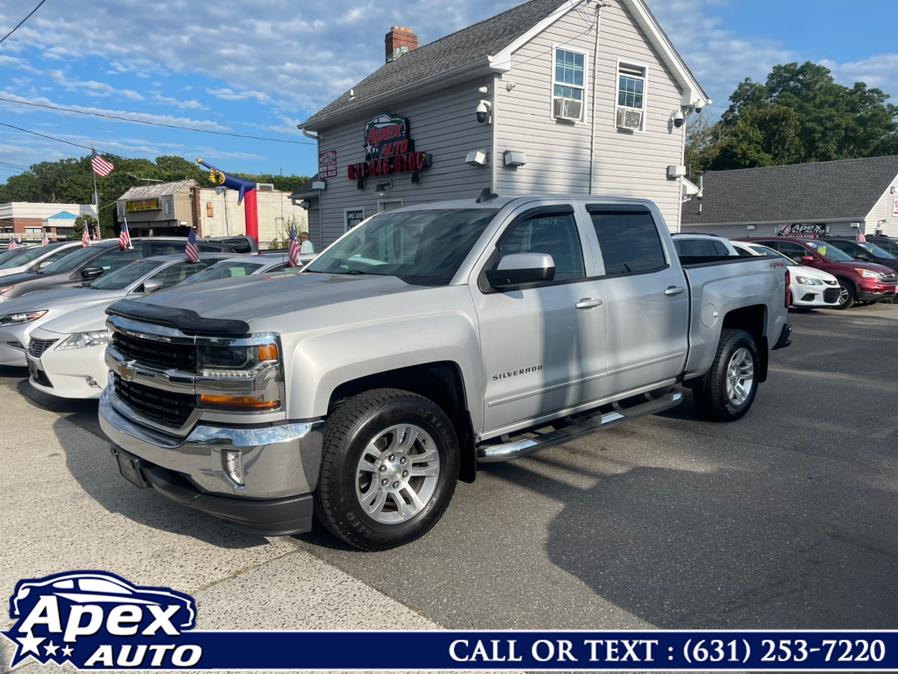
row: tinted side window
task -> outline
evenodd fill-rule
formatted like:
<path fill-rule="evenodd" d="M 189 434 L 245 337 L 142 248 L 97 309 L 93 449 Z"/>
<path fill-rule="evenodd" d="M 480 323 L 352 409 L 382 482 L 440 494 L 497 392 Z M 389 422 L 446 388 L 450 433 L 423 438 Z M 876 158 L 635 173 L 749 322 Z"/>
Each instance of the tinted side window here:
<path fill-rule="evenodd" d="M 777 249 L 784 254 L 791 258 L 796 260 L 802 257 L 811 255 L 812 254 L 799 245 L 791 242 L 777 242 Z"/>
<path fill-rule="evenodd" d="M 747 250 L 740 247 L 737 247 L 736 249 L 739 257 L 753 257 L 753 254 Z"/>
<path fill-rule="evenodd" d="M 664 269 L 667 265 L 661 240 L 651 214 L 645 211 L 625 211 L 601 210 L 589 208 L 591 217 L 601 249 L 606 275 L 620 275 L 646 273 Z"/>
<path fill-rule="evenodd" d="M 164 269 L 152 277 L 152 280 L 160 284 L 160 289 L 166 289 L 175 286 L 191 276 L 199 272 L 204 270 L 219 260 L 205 259 L 197 263 L 189 263 L 185 262 L 172 265 Z"/>
<path fill-rule="evenodd" d="M 169 242 L 152 242 L 148 244 L 149 251 L 148 255 L 151 256 L 175 254 L 184 251 L 184 246 Z"/>
<path fill-rule="evenodd" d="M 576 223 L 573 213 L 553 215 L 541 215 L 517 220 L 507 229 L 498 245 L 500 256 L 523 253 L 539 253 L 552 255 L 555 265 L 555 281 L 567 281 L 585 278 L 583 255 Z"/>
<path fill-rule="evenodd" d="M 107 252 L 95 259 L 86 266 L 91 267 L 99 267 L 103 269 L 105 273 L 116 270 L 136 260 L 142 259 L 143 255 L 139 247 L 132 250 L 121 250 L 117 249 Z"/>

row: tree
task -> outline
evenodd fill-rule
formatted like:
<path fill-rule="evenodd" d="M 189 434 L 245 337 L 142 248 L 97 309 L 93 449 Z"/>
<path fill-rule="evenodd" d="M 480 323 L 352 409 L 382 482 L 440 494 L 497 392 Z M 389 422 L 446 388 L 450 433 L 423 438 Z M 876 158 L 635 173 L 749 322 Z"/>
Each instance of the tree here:
<path fill-rule="evenodd" d="M 898 152 L 898 106 L 891 104 L 885 93 L 862 82 L 846 87 L 835 82 L 830 71 L 823 66 L 808 62 L 776 65 L 763 83 L 745 80 L 738 85 L 730 98 L 730 105 L 717 124 L 692 130 L 687 144 L 687 165 L 693 170 L 718 170 L 878 156 Z"/>
<path fill-rule="evenodd" d="M 96 232 L 97 219 L 90 215 L 81 215 L 76 218 L 74 225 L 74 236 L 79 239 L 82 237 L 85 225 L 87 226 L 89 235 Z M 103 234 L 103 238 L 108 238 L 104 232 Z"/>

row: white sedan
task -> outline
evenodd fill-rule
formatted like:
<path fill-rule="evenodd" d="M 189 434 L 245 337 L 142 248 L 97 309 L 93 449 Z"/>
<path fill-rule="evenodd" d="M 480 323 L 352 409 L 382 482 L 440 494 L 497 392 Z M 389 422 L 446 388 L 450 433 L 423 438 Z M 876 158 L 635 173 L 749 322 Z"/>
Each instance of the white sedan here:
<path fill-rule="evenodd" d="M 30 384 L 41 392 L 58 397 L 76 399 L 98 398 L 107 384 L 108 370 L 105 361 L 105 352 L 108 339 L 106 324 L 108 302 L 74 310 L 36 327 L 31 331 L 29 347 L 26 353 L 30 374 Z M 181 284 L 230 279 L 263 273 L 289 272 L 285 262 L 273 256 L 246 255 L 228 258 L 182 281 Z"/>
<path fill-rule="evenodd" d="M 790 289 L 793 307 L 800 308 L 833 308 L 838 306 L 840 292 L 837 278 L 827 272 L 810 267 L 797 264 L 794 260 L 773 249 L 763 245 L 751 242 L 733 241 L 732 244 L 741 256 L 781 257 L 789 269 L 791 282 Z"/>

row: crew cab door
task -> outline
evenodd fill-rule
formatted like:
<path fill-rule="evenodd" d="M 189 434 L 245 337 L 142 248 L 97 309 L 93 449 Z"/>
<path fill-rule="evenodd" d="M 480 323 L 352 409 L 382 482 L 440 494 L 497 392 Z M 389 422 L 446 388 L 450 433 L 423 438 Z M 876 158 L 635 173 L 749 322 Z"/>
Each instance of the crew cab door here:
<path fill-rule="evenodd" d="M 607 312 L 606 372 L 605 385 L 613 395 L 657 385 L 663 385 L 678 377 L 684 371 L 687 354 L 690 304 L 686 279 L 669 236 L 660 234 L 658 227 L 663 226 L 663 220 L 656 220 L 651 210 L 641 205 L 596 204 L 586 205 L 598 247 L 602 272 L 601 284 Z"/>
<path fill-rule="evenodd" d="M 594 261 L 584 254 L 584 223 L 578 221 L 571 205 L 562 203 L 527 209 L 512 215 L 509 222 L 497 235 L 486 259 L 478 269 L 476 281 L 472 289 L 480 331 L 485 377 L 484 436 L 493 436 L 531 425 L 541 418 L 576 407 L 593 397 L 588 382 L 601 377 L 605 368 L 605 308 L 602 298 L 595 296 Z M 555 276 L 553 281 L 497 291 L 486 282 L 486 271 L 496 268 L 503 256 L 521 253 L 551 254 L 555 265 Z"/>

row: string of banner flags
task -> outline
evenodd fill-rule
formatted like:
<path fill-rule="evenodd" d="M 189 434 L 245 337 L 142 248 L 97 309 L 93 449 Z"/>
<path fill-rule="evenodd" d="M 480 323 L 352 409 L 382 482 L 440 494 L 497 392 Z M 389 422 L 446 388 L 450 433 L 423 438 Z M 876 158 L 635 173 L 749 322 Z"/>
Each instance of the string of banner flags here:
<path fill-rule="evenodd" d="M 247 234 L 258 240 L 258 223 L 255 202 L 256 183 L 227 175 L 198 158 L 197 163 L 210 169 L 210 180 L 217 185 L 229 187 L 239 190 L 238 204 L 245 199 L 252 204 L 252 209 L 247 208 L 245 212 L 247 220 Z M 115 165 L 92 148 L 91 153 L 91 169 L 93 184 L 93 200 L 97 218 L 96 223 L 83 222 L 82 231 L 82 247 L 88 247 L 103 240 L 99 222 L 100 204 L 97 177 L 108 177 L 115 169 Z M 289 244 L 287 263 L 289 267 L 297 267 L 302 249 L 295 223 L 291 225 L 289 232 Z M 195 225 L 189 232 L 185 246 L 185 256 L 190 262 L 199 263 L 200 253 Z M 123 217 L 118 236 L 120 250 L 134 250 L 126 217 Z M 16 240 L 15 234 L 11 233 L 7 250 L 12 251 L 16 250 L 20 242 Z M 48 233 L 44 228 L 40 246 L 45 247 L 50 245 Z"/>

